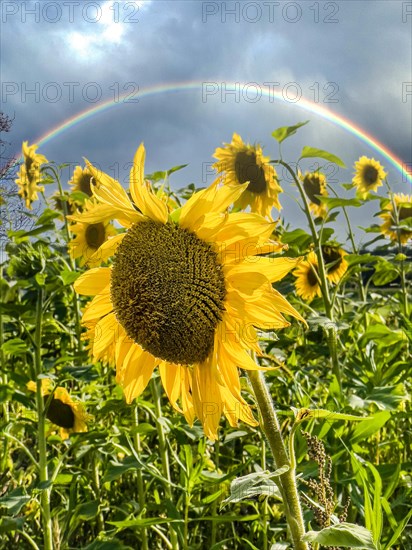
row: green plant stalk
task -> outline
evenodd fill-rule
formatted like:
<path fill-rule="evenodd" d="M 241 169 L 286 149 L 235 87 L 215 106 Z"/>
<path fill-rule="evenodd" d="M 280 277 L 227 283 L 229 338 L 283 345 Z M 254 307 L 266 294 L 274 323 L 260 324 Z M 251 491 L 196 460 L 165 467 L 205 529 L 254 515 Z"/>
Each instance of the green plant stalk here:
<path fill-rule="evenodd" d="M 262 550 L 267 550 L 268 546 L 267 526 L 268 520 L 268 499 L 265 497 L 261 505 L 262 511 L 262 516 L 261 518 L 263 539 L 262 544 Z M 261 466 L 263 471 L 267 470 L 266 469 L 266 443 L 264 439 L 262 440 L 261 455 Z"/>
<path fill-rule="evenodd" d="M 358 249 L 355 243 L 354 237 L 351 226 L 349 218 L 345 206 L 341 206 L 347 223 L 348 233 L 352 245 L 352 249 L 355 254 L 358 254 Z M 360 293 L 363 303 L 367 302 L 366 301 L 366 296 L 365 289 L 363 284 L 362 277 L 360 272 L 358 272 L 357 275 L 359 289 Z M 336 196 L 338 195 L 332 190 Z"/>
<path fill-rule="evenodd" d="M 6 366 L 6 361 L 4 352 L 2 348 L 4 341 L 4 335 L 3 316 L 0 311 L 0 379 L 0 383 L 7 385 L 8 381 Z M 0 472 L 4 472 L 7 467 L 7 463 L 9 456 L 9 440 L 7 437 L 4 442 L 3 453 L 1 460 Z M 7 400 L 2 403 L 2 413 L 4 424 L 6 425 L 10 422 L 9 409 L 9 404 Z M 0 279 L 3 279 L 3 266 L 0 266 Z M 3 302 L 3 297 L 1 293 L 1 302 Z"/>
<path fill-rule="evenodd" d="M 289 470 L 277 478 L 279 481 L 278 485 L 281 493 L 286 517 L 295 550 L 308 550 L 308 545 L 300 539 L 305 533 L 305 529 L 300 501 L 298 493 L 294 468 L 291 467 L 295 462 L 294 456 L 290 459 L 287 452 L 283 438 L 281 434 L 278 420 L 268 388 L 264 380 L 263 374 L 259 371 L 249 371 L 248 374 L 253 389 L 260 413 L 261 419 L 261 425 L 269 444 L 275 462 L 276 470 L 284 466 L 289 466 Z"/>
<path fill-rule="evenodd" d="M 285 167 L 292 176 L 301 196 L 306 216 L 308 221 L 312 236 L 315 245 L 315 249 L 318 261 L 318 271 L 322 294 L 324 302 L 326 316 L 333 322 L 334 318 L 333 306 L 329 291 L 324 260 L 322 255 L 321 242 L 315 226 L 313 218 L 311 214 L 307 198 L 301 183 L 289 165 L 280 159 L 273 162 L 280 164 Z M 328 341 L 331 353 L 332 371 L 336 378 L 341 389 L 342 387 L 342 379 L 340 366 L 336 352 L 337 348 L 336 335 L 336 331 L 327 331 Z"/>
<path fill-rule="evenodd" d="M 44 550 L 53 550 L 53 539 L 52 524 L 50 508 L 50 503 L 51 489 L 47 485 L 49 480 L 48 473 L 47 452 L 45 426 L 45 410 L 42 392 L 42 380 L 39 376 L 42 372 L 41 348 L 42 340 L 43 299 L 43 289 L 39 287 L 38 292 L 36 310 L 36 323 L 34 340 L 35 344 L 34 362 L 36 377 L 36 402 L 38 418 L 38 448 L 39 460 L 38 464 L 39 470 L 40 482 L 46 486 L 41 493 L 41 509 L 43 525 Z"/>
<path fill-rule="evenodd" d="M 132 419 L 134 431 L 133 438 L 133 442 L 137 453 L 140 455 L 142 451 L 140 436 L 136 431 L 139 424 L 138 413 L 138 408 L 136 404 L 133 408 L 133 415 Z M 145 495 L 143 482 L 143 478 L 141 469 L 138 469 L 136 473 L 137 475 L 137 479 L 138 501 L 140 509 L 141 514 L 145 507 Z M 141 536 L 142 550 L 149 550 L 148 548 L 147 531 L 145 527 L 142 527 Z"/>
<path fill-rule="evenodd" d="M 157 383 L 157 380 L 153 379 L 151 381 L 151 387 L 157 420 L 156 424 L 157 428 L 159 443 L 159 453 L 161 458 L 163 474 L 169 483 L 164 484 L 164 489 L 166 498 L 173 502 L 173 497 L 171 489 L 171 479 L 169 457 L 164 429 L 161 422 L 159 422 L 163 416 L 161 406 L 161 401 L 160 394 Z M 171 546 L 173 550 L 178 550 L 179 547 L 176 532 L 170 524 L 169 531 Z"/>
<path fill-rule="evenodd" d="M 53 166 L 48 166 L 48 169 L 50 169 L 54 176 L 57 183 L 58 188 L 63 210 L 65 232 L 66 242 L 68 246 L 70 239 L 70 234 L 68 221 L 67 217 L 68 215 L 67 206 L 66 202 L 63 197 L 64 197 L 63 189 L 61 183 L 59 173 L 55 170 Z M 77 294 L 73 289 L 73 302 L 75 315 L 76 327 L 77 346 L 79 354 L 82 350 L 81 328 L 80 317 L 80 312 L 78 298 Z M 76 265 L 75 261 L 69 256 L 70 266 L 72 271 L 76 271 Z"/>
<path fill-rule="evenodd" d="M 218 471 L 219 467 L 220 455 L 220 442 L 218 438 L 214 444 L 214 451 L 216 471 Z M 211 548 L 216 544 L 217 534 L 217 522 L 212 521 L 211 533 Z M 217 517 L 217 500 L 213 500 L 211 512 L 212 517 Z"/>

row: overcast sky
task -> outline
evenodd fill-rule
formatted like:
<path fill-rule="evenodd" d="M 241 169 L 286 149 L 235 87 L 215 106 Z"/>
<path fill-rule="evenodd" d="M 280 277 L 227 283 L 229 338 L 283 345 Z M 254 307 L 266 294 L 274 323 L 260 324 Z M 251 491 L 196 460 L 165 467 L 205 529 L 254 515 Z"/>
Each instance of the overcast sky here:
<path fill-rule="evenodd" d="M 319 115 L 305 110 L 303 100 L 308 100 L 351 121 L 383 144 L 408 166 L 412 166 L 412 93 L 411 56 L 412 2 L 392 0 L 374 1 L 264 1 L 260 2 L 143 1 L 2 1 L 1 58 L 2 110 L 14 119 L 12 132 L 7 136 L 12 153 L 20 151 L 22 141 L 27 140 L 31 143 L 71 117 L 106 100 L 115 99 L 115 106 L 83 121 L 63 132 L 39 149 L 50 160 L 80 165 L 83 155 L 123 181 L 127 181 L 127 167 L 139 142 L 144 141 L 147 149 L 147 173 L 189 162 L 189 167 L 171 177 L 176 189 L 192 181 L 199 187 L 212 181 L 209 167 L 215 147 L 231 140 L 233 132 L 239 133 L 246 142 L 261 142 L 267 155 L 276 158 L 279 150 L 270 134 L 275 128 L 310 119 L 310 123 L 283 145 L 285 160 L 295 161 L 304 145 L 327 149 L 343 159 L 349 169 L 336 171 L 332 176 L 339 182 L 351 182 L 354 161 L 363 154 L 379 159 L 389 173 L 389 180 L 395 190 L 411 193 L 411 185 L 383 156 L 349 132 Z M 296 225 L 299 221 L 299 211 L 291 198 L 295 192 L 285 180 L 282 216 Z M 146 88 L 197 81 L 199 86 L 155 94 L 143 95 Z M 364 225 L 369 210 L 358 210 L 352 214 L 355 221 Z M 270 97 L 258 91 L 267 90 L 267 82 L 281 98 Z M 303 170 L 313 166 L 313 162 L 302 162 Z M 226 83 L 242 83 L 236 88 Z M 119 98 L 128 91 L 129 98 Z"/>

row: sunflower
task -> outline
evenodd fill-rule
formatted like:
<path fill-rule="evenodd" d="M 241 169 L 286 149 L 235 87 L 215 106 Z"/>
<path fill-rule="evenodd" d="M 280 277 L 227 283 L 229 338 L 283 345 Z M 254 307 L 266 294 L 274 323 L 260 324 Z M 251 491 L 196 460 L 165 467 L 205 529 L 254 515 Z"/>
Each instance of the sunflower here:
<path fill-rule="evenodd" d="M 42 380 L 42 386 L 41 390 L 46 408 L 46 418 L 56 425 L 60 427 L 60 435 L 62 439 L 68 439 L 71 433 L 87 432 L 87 426 L 86 422 L 91 417 L 85 411 L 83 405 L 78 402 L 74 402 L 65 388 L 58 386 L 53 390 L 51 379 L 46 378 Z M 26 386 L 31 391 L 36 392 L 36 382 L 30 381 Z"/>
<path fill-rule="evenodd" d="M 296 277 L 295 286 L 296 292 L 298 296 L 305 300 L 310 301 L 316 296 L 320 297 L 322 295 L 318 275 L 318 260 L 315 252 L 311 251 L 307 256 L 306 260 L 300 262 L 297 268 L 293 271 L 293 275 Z"/>
<path fill-rule="evenodd" d="M 213 156 L 219 161 L 212 166 L 220 173 L 225 173 L 225 184 L 236 185 L 248 184 L 245 192 L 241 194 L 234 204 L 235 208 L 244 209 L 250 204 L 251 211 L 270 218 L 272 206 L 279 210 L 282 208 L 277 195 L 283 191 L 279 184 L 277 173 L 274 168 L 269 162 L 270 158 L 263 155 L 262 147 L 258 144 L 253 146 L 248 144 L 246 145 L 238 134 L 234 133 L 230 144 L 225 144 L 225 147 L 217 148 Z"/>
<path fill-rule="evenodd" d="M 329 281 L 333 283 L 338 284 L 347 270 L 348 264 L 344 257 L 348 254 L 344 250 L 337 246 L 329 245 L 322 245 L 322 254 L 324 261 L 326 270 L 326 274 Z"/>
<path fill-rule="evenodd" d="M 247 189 L 247 184 L 219 186 L 219 179 L 208 188 L 195 194 L 179 209 L 169 214 L 167 205 L 155 195 L 144 178 L 145 149 L 142 143 L 136 152 L 130 175 L 130 197 L 117 181 L 88 164 L 96 185 L 92 188 L 98 203 L 76 218 L 88 223 L 99 223 L 110 218 L 118 220 L 127 230 L 100 246 L 100 257 L 106 259 L 115 253 L 113 266 L 89 269 L 75 283 L 76 292 L 94 297 L 87 307 L 82 320 L 90 340 L 90 349 L 94 360 L 106 360 L 116 364 L 116 379 L 123 389 L 128 404 L 143 392 L 157 366 L 166 393 L 173 407 L 182 413 L 191 425 L 196 417 L 201 421 L 207 438 L 216 439 L 220 418 L 223 413 L 233 427 L 239 419 L 251 425 L 257 424 L 247 403 L 241 395 L 238 368 L 260 369 L 248 353 L 250 349 L 260 354 L 257 329 L 284 328 L 290 324 L 281 314 L 287 314 L 303 320 L 297 311 L 270 284 L 279 280 L 298 264 L 299 259 L 264 257 L 258 255 L 283 250 L 283 245 L 268 240 L 275 226 L 258 214 L 238 212 L 229 214 L 226 209 Z"/>
<path fill-rule="evenodd" d="M 387 175 L 380 163 L 374 159 L 370 159 L 365 156 L 361 156 L 354 166 L 356 171 L 352 181 L 353 186 L 357 188 L 357 196 L 360 198 L 365 199 L 370 191 L 376 191 L 378 187 L 382 185 L 382 181 Z"/>
<path fill-rule="evenodd" d="M 31 204 L 34 201 L 38 199 L 38 192 L 43 192 L 45 187 L 38 185 L 42 179 L 41 170 L 41 165 L 48 162 L 47 158 L 43 155 L 36 153 L 38 146 L 34 144 L 30 146 L 28 145 L 28 141 L 24 141 L 22 145 L 22 153 L 24 158 L 24 162 L 20 168 L 17 179 L 15 181 L 20 188 L 18 193 L 25 201 L 26 208 L 32 209 Z"/>
<path fill-rule="evenodd" d="M 89 197 L 93 197 L 92 188 L 92 181 L 91 183 L 92 176 L 89 170 L 80 166 L 76 166 L 69 184 L 72 188 L 72 192 L 76 192 L 80 191 Z"/>
<path fill-rule="evenodd" d="M 380 226 L 381 230 L 381 233 L 387 236 L 393 241 L 397 242 L 399 234 L 399 239 L 402 244 L 406 244 L 412 237 L 412 225 L 411 221 L 412 215 L 412 196 L 401 193 L 399 194 L 393 194 L 393 201 L 391 202 L 384 208 L 384 212 L 379 215 L 385 222 Z M 396 207 L 397 218 L 394 211 L 394 202 Z M 407 221 L 409 218 L 409 224 Z"/>
<path fill-rule="evenodd" d="M 116 229 L 108 222 L 102 222 L 94 223 L 78 222 L 70 226 L 70 231 L 77 236 L 69 242 L 69 248 L 70 256 L 74 259 L 80 258 L 80 265 L 82 266 L 86 264 L 92 267 L 100 264 L 99 254 L 95 254 L 103 243 L 104 243 L 112 236 L 116 234 Z"/>
<path fill-rule="evenodd" d="M 319 196 L 327 197 L 328 195 L 326 180 L 326 176 L 319 172 L 312 172 L 303 174 L 299 173 L 299 177 L 303 184 L 304 190 L 309 200 L 309 207 L 314 216 L 324 218 L 327 211 L 326 204 L 322 202 L 318 197 Z"/>

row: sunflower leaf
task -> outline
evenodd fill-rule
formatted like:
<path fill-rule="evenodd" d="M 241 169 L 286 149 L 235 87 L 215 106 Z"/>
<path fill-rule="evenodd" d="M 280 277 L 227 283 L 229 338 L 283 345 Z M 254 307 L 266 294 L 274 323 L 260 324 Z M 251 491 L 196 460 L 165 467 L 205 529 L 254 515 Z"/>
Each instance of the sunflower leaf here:
<path fill-rule="evenodd" d="M 355 199 L 347 199 L 335 197 L 325 197 L 317 194 L 317 197 L 321 202 L 326 204 L 326 205 L 330 210 L 334 208 L 341 207 L 351 206 L 358 207 L 363 205 L 362 201 Z"/>
<path fill-rule="evenodd" d="M 328 152 L 321 149 L 315 148 L 308 146 L 304 146 L 300 158 L 322 158 L 339 166 L 343 168 L 347 168 L 345 164 L 340 158 L 333 154 Z"/>
<path fill-rule="evenodd" d="M 234 479 L 231 484 L 230 489 L 231 495 L 222 502 L 221 507 L 229 503 L 238 502 L 245 499 L 250 499 L 261 495 L 270 496 L 274 496 L 280 499 L 280 493 L 277 485 L 272 478 L 281 475 L 287 471 L 288 467 L 287 466 L 279 469 L 274 472 L 262 471 L 264 472 L 256 472 Z"/>
<path fill-rule="evenodd" d="M 295 124 L 297 125 L 290 126 L 280 127 L 273 131 L 271 135 L 280 143 L 282 142 L 289 137 L 295 134 L 298 129 L 303 126 L 309 123 L 309 121 L 305 121 L 303 122 Z"/>
<path fill-rule="evenodd" d="M 309 531 L 301 538 L 305 542 L 315 542 L 323 546 L 337 546 L 345 548 L 349 547 L 368 550 L 376 550 L 376 547 L 373 541 L 372 536 L 369 530 L 361 526 L 354 524 L 344 522 L 339 524 L 328 527 L 319 531 Z"/>

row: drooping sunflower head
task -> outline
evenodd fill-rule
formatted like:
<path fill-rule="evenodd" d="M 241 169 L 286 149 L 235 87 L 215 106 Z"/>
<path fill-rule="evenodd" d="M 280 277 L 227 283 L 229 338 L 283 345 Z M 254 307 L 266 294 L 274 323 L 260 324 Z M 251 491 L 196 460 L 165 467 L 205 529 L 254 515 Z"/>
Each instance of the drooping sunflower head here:
<path fill-rule="evenodd" d="M 354 165 L 355 171 L 354 177 L 352 181 L 353 185 L 357 190 L 357 196 L 363 199 L 365 199 L 371 191 L 376 191 L 378 187 L 382 185 L 383 181 L 387 174 L 381 164 L 373 158 L 371 159 L 363 155 Z"/>
<path fill-rule="evenodd" d="M 64 192 L 63 199 L 59 192 L 58 194 L 54 194 L 51 198 L 53 200 L 55 209 L 62 213 L 64 213 L 65 208 L 67 213 L 69 215 L 70 215 L 74 213 L 74 204 L 70 198 L 69 194 Z"/>
<path fill-rule="evenodd" d="M 89 170 L 80 166 L 76 166 L 69 184 L 72 188 L 72 192 L 76 192 L 80 191 L 89 197 L 93 197 L 92 186 L 92 176 Z"/>
<path fill-rule="evenodd" d="M 116 234 L 116 229 L 108 222 L 103 221 L 95 223 L 79 222 L 70 225 L 69 229 L 76 237 L 69 242 L 69 250 L 70 256 L 74 259 L 80 258 L 80 265 L 82 266 L 86 264 L 92 267 L 100 264 L 102 261 L 97 253 L 98 249 L 109 239 L 109 237 Z"/>
<path fill-rule="evenodd" d="M 60 428 L 60 435 L 62 439 L 68 439 L 71 433 L 87 432 L 87 421 L 90 420 L 90 415 L 87 414 L 81 402 L 73 401 L 66 389 L 58 385 L 53 391 L 51 379 L 43 379 L 41 389 L 46 411 L 46 418 Z M 36 382 L 30 381 L 26 386 L 31 391 L 36 392 Z"/>
<path fill-rule="evenodd" d="M 228 214 L 228 207 L 241 196 L 248 184 L 220 185 L 218 180 L 210 187 L 193 195 L 179 210 L 170 213 L 167 205 L 152 190 L 144 179 L 144 148 L 141 144 L 136 153 L 130 175 L 130 195 L 125 191 L 117 181 L 89 166 L 96 183 L 93 191 L 97 204 L 75 217 L 85 223 L 98 223 L 110 216 L 124 226 L 126 230 L 101 246 L 99 252 L 102 259 L 114 256 L 112 267 L 95 268 L 84 273 L 74 284 L 78 293 L 96 296 L 86 308 L 83 318 L 90 340 L 90 350 L 94 360 L 112 360 L 116 366 L 116 380 L 122 386 L 127 402 L 131 402 L 145 389 L 155 368 L 159 368 L 162 383 L 172 405 L 192 423 L 195 417 L 199 418 L 208 437 L 215 439 L 221 415 L 225 415 L 231 426 L 236 426 L 239 419 L 252 425 L 256 424 L 249 406 L 241 393 L 238 368 L 259 369 L 248 352 L 252 350 L 260 354 L 257 329 L 269 330 L 289 326 L 284 314 L 302 319 L 296 310 L 272 287 L 272 283 L 283 278 L 300 260 L 262 255 L 282 251 L 283 245 L 269 240 L 275 225 L 257 214 L 240 212 Z"/>
<path fill-rule="evenodd" d="M 246 190 L 235 203 L 235 208 L 244 209 L 250 205 L 251 211 L 270 218 L 270 214 L 273 207 L 281 211 L 281 207 L 278 196 L 282 191 L 275 168 L 269 162 L 271 158 L 263 156 L 262 148 L 259 144 L 255 145 L 245 144 L 240 136 L 234 132 L 232 142 L 216 149 L 214 156 L 218 161 L 213 166 L 219 174 L 224 174 L 225 184 L 234 185 L 248 184 Z"/>
<path fill-rule="evenodd" d="M 22 145 L 22 150 L 24 161 L 20 168 L 19 172 L 15 181 L 19 188 L 18 194 L 23 198 L 28 209 L 32 209 L 31 203 L 38 199 L 38 192 L 44 192 L 44 187 L 40 184 L 43 178 L 41 171 L 41 166 L 48 162 L 47 158 L 43 155 L 36 153 L 38 146 L 33 143 L 30 147 L 26 140 Z"/>
<path fill-rule="evenodd" d="M 303 184 L 304 190 L 309 200 L 309 206 L 312 213 L 317 217 L 325 217 L 327 211 L 326 204 L 319 199 L 319 196 L 327 197 L 328 195 L 326 179 L 325 175 L 319 172 L 306 172 L 304 175 L 299 172 L 299 177 Z"/>
<path fill-rule="evenodd" d="M 327 278 L 333 283 L 337 284 L 341 280 L 343 275 L 347 272 L 348 264 L 344 257 L 347 253 L 342 249 L 338 246 L 330 245 L 322 245 L 322 255 L 324 260 L 326 271 Z"/>
<path fill-rule="evenodd" d="M 392 241 L 397 242 L 399 237 L 399 239 L 402 244 L 406 244 L 412 237 L 412 196 L 401 193 L 392 195 L 392 200 L 384 209 L 380 216 L 385 222 L 380 226 L 382 234 L 388 236 Z"/>
<path fill-rule="evenodd" d="M 321 297 L 321 287 L 319 282 L 318 267 L 318 260 L 315 252 L 310 251 L 305 260 L 301 262 L 293 272 L 293 274 L 296 278 L 295 287 L 297 295 L 306 301 L 311 301 L 315 296 Z"/>

